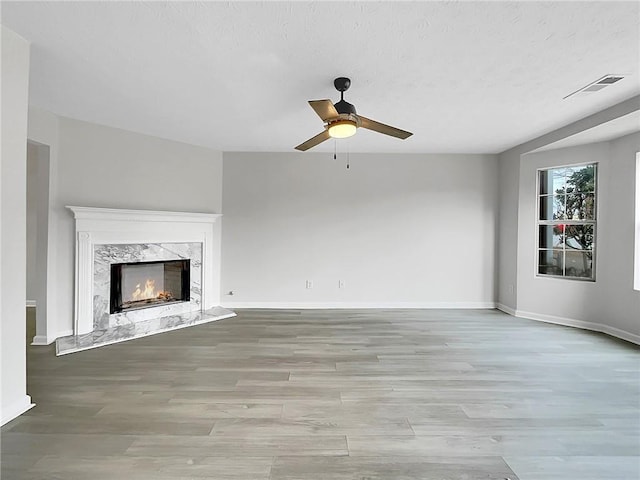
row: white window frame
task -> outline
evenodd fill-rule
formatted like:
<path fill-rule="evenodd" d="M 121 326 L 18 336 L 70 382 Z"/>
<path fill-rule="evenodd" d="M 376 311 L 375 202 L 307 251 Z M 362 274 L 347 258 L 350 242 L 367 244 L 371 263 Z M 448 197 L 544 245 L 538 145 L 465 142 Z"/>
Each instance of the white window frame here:
<path fill-rule="evenodd" d="M 597 238 L 597 220 L 599 212 L 599 208 L 598 179 L 600 167 L 599 162 L 591 162 L 557 165 L 557 166 L 538 168 L 536 171 L 536 223 L 535 234 L 536 238 L 535 245 L 535 275 L 539 278 L 547 278 L 569 280 L 595 283 L 596 279 L 596 252 L 598 243 Z M 595 167 L 594 188 L 594 219 L 589 221 L 564 220 L 560 221 L 540 220 L 540 199 L 542 195 L 540 191 L 540 172 L 565 168 L 569 168 L 585 166 L 593 165 Z M 563 275 L 557 275 L 540 273 L 540 226 L 545 225 L 555 225 L 561 223 L 566 226 L 575 225 L 593 225 L 593 231 L 592 266 L 592 273 L 591 277 L 578 277 L 565 275 L 563 270 Z"/>

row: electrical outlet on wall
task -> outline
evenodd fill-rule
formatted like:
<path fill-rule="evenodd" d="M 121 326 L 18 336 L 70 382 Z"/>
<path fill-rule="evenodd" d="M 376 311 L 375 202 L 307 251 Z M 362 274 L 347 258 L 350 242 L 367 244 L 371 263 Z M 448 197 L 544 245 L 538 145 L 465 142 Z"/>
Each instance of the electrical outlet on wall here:
<path fill-rule="evenodd" d="M 345 280 L 339 280 L 338 283 L 338 288 L 342 289 L 345 288 Z"/>
<path fill-rule="evenodd" d="M 313 287 L 313 281 L 311 280 L 306 280 L 306 289 L 312 289 Z"/>

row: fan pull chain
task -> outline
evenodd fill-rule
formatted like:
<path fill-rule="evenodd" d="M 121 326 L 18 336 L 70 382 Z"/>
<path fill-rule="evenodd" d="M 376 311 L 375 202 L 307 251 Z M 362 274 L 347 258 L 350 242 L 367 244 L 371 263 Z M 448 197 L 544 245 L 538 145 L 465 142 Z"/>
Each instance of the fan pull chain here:
<path fill-rule="evenodd" d="M 337 140 L 334 139 L 334 153 L 333 157 L 335 161 L 337 158 Z"/>
<path fill-rule="evenodd" d="M 346 168 L 349 169 L 350 167 L 350 153 L 351 152 L 347 151 L 347 161 Z"/>

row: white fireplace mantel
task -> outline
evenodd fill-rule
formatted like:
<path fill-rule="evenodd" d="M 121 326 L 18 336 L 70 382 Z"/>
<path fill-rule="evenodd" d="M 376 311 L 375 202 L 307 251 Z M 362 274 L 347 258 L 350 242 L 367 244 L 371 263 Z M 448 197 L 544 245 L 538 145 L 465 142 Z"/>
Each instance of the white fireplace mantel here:
<path fill-rule="evenodd" d="M 206 310 L 219 304 L 220 272 L 220 237 L 214 230 L 214 224 L 223 215 L 207 213 L 138 210 L 67 206 L 74 214 L 76 235 L 75 311 L 74 326 L 74 335 L 89 333 L 93 330 L 93 286 L 94 246 L 99 245 L 162 243 L 189 243 L 196 242 L 202 244 L 202 292 L 201 309 Z"/>
<path fill-rule="evenodd" d="M 89 221 L 93 220 L 99 222 L 112 221 L 135 222 L 141 221 L 146 222 L 168 222 L 191 223 L 214 223 L 222 214 L 185 212 L 118 209 L 89 207 L 69 206 L 65 206 L 74 213 L 74 217 L 76 221 L 80 220 Z"/>

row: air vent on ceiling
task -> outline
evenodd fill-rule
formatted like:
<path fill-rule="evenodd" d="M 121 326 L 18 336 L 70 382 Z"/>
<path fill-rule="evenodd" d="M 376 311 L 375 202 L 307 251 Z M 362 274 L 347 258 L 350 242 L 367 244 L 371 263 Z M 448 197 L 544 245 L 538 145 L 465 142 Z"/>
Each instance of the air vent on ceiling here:
<path fill-rule="evenodd" d="M 591 83 L 571 93 L 563 98 L 564 99 L 568 98 L 579 93 L 586 93 L 595 92 L 603 89 L 610 86 L 623 79 L 625 75 L 612 75 L 610 74 L 600 78 L 594 82 Z"/>
<path fill-rule="evenodd" d="M 618 81 L 623 79 L 625 77 L 621 76 L 609 75 L 600 80 L 596 82 L 599 85 L 606 85 L 615 83 Z"/>

